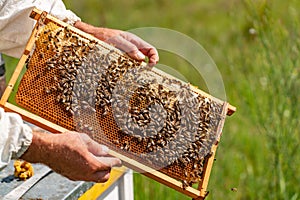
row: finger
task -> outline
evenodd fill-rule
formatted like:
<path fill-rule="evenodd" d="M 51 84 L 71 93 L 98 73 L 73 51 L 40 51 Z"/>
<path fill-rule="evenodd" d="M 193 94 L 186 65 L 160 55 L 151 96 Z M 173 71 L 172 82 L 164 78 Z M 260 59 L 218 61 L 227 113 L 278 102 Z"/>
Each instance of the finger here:
<path fill-rule="evenodd" d="M 134 34 L 127 32 L 122 32 L 121 35 L 124 38 L 135 45 L 142 53 L 148 57 L 149 57 L 149 63 L 154 64 L 155 64 L 159 61 L 159 57 L 158 52 L 155 47 L 151 45 L 139 37 Z"/>
<path fill-rule="evenodd" d="M 90 151 L 93 155 L 98 156 L 109 156 L 108 151 L 109 153 L 109 148 L 107 146 L 98 144 L 97 142 L 93 141 L 91 146 L 90 144 L 88 147 L 89 153 Z"/>
<path fill-rule="evenodd" d="M 107 42 L 114 45 L 118 48 L 122 50 L 128 54 L 131 58 L 142 61 L 143 60 L 145 60 L 145 55 L 141 52 L 138 49 L 134 44 L 124 38 L 120 35 L 113 37 L 108 39 L 106 42 Z"/>
<path fill-rule="evenodd" d="M 107 146 L 103 145 L 101 145 L 93 140 L 91 140 L 87 145 L 88 151 L 92 153 L 93 155 L 98 156 L 110 156 L 108 155 L 109 149 Z"/>
<path fill-rule="evenodd" d="M 112 157 L 96 157 L 96 158 L 98 161 L 99 162 L 106 166 L 107 167 L 111 168 L 114 167 L 118 167 L 122 166 L 122 163 L 120 159 Z"/>
<path fill-rule="evenodd" d="M 98 171 L 93 174 L 91 178 L 91 181 L 99 183 L 101 183 L 105 182 L 109 179 L 110 175 L 110 170 L 105 170 L 103 171 Z"/>
<path fill-rule="evenodd" d="M 80 136 L 82 140 L 85 144 L 89 152 L 96 156 L 108 156 L 109 148 L 107 146 L 103 145 L 100 144 L 95 141 L 88 136 L 87 134 L 81 133 Z"/>
<path fill-rule="evenodd" d="M 147 57 L 148 55 L 149 61 L 149 65 L 152 66 L 158 63 L 159 59 L 158 53 L 156 49 L 153 47 L 154 48 L 146 49 L 140 49 L 140 51 L 144 53 Z"/>
<path fill-rule="evenodd" d="M 146 58 L 144 54 L 142 52 L 138 51 L 134 51 L 132 52 L 127 52 L 128 55 L 132 58 L 139 61 L 145 61 L 145 57 Z"/>

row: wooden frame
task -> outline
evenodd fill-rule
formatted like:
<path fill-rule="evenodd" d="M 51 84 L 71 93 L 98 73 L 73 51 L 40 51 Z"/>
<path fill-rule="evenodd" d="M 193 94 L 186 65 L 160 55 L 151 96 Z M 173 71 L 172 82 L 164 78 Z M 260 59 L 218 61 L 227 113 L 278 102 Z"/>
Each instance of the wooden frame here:
<path fill-rule="evenodd" d="M 7 111 L 18 113 L 24 120 L 36 125 L 44 129 L 54 133 L 61 133 L 67 131 L 66 129 L 55 124 L 38 116 L 27 111 L 8 102 L 8 99 L 14 87 L 21 72 L 25 65 L 25 63 L 28 58 L 35 41 L 35 38 L 37 34 L 41 24 L 43 24 L 45 20 L 52 21 L 58 24 L 65 26 L 69 26 L 71 30 L 78 32 L 87 38 L 95 40 L 93 36 L 78 30 L 62 22 L 42 11 L 35 9 L 31 12 L 31 17 L 37 20 L 36 26 L 33 30 L 30 38 L 16 68 L 0 101 L 0 106 L 4 108 Z M 198 189 L 191 187 L 186 187 L 184 190 L 183 187 L 182 182 L 170 177 L 167 175 L 153 169 L 140 163 L 121 154 L 114 151 L 110 150 L 109 154 L 116 157 L 121 159 L 123 161 L 124 165 L 151 178 L 172 188 L 182 193 L 191 197 L 196 200 L 201 200 L 205 198 L 207 193 L 207 188 L 208 182 L 216 151 L 218 145 L 218 141 L 212 148 L 212 155 L 206 160 L 204 168 L 203 181 L 199 183 Z M 224 106 L 223 113 L 230 115 L 235 112 L 236 108 L 225 102 L 222 103 L 226 104 Z M 210 98 L 216 99 L 208 94 L 205 93 L 206 96 Z M 164 73 L 157 69 L 153 71 L 160 73 Z M 218 127 L 219 131 L 222 127 Z M 103 42 L 99 40 L 100 43 L 104 43 Z M 170 76 L 165 74 L 163 75 Z M 223 101 L 217 100 L 221 102 Z"/>

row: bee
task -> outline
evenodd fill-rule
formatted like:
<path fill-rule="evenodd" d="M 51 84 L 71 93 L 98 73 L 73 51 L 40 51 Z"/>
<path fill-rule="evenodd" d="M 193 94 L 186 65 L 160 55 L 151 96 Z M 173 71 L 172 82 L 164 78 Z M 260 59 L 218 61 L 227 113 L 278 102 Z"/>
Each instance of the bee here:
<path fill-rule="evenodd" d="M 62 34 L 62 29 L 61 29 L 58 31 L 57 32 L 55 35 L 56 37 L 60 35 L 61 32 Z"/>
<path fill-rule="evenodd" d="M 102 116 L 105 117 L 108 113 L 109 110 L 107 106 L 105 106 L 103 110 Z"/>
<path fill-rule="evenodd" d="M 73 109 L 69 109 L 69 113 L 73 116 L 74 116 L 74 112 Z"/>
<path fill-rule="evenodd" d="M 44 58 L 44 53 L 42 51 L 39 55 L 39 56 L 41 59 Z"/>
<path fill-rule="evenodd" d="M 185 188 L 189 186 L 189 185 L 187 180 L 183 180 L 182 183 L 182 188 L 185 189 L 187 189 Z"/>
<path fill-rule="evenodd" d="M 118 144 L 120 143 L 118 139 L 114 139 L 116 140 L 113 140 L 113 144 L 114 142 L 116 145 L 120 145 Z"/>
<path fill-rule="evenodd" d="M 50 32 L 50 30 L 48 29 L 46 30 L 44 30 L 44 34 L 46 34 Z"/>
<path fill-rule="evenodd" d="M 29 62 L 31 57 L 29 54 L 25 62 L 25 63 L 27 66 Z"/>
<path fill-rule="evenodd" d="M 206 198 L 208 196 L 209 192 L 210 191 L 206 191 L 205 194 L 204 198 Z"/>
<path fill-rule="evenodd" d="M 93 127 L 92 126 L 88 126 L 87 129 L 89 131 L 93 131 Z"/>
<path fill-rule="evenodd" d="M 47 87 L 44 88 L 46 94 L 50 94 L 51 92 L 51 90 Z"/>
<path fill-rule="evenodd" d="M 129 145 L 125 145 L 124 150 L 129 151 L 130 151 L 130 146 Z"/>

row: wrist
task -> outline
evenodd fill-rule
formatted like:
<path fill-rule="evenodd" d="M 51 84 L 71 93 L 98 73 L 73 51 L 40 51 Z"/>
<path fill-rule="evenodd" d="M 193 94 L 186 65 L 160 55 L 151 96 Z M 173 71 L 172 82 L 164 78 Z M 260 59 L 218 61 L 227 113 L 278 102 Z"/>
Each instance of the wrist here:
<path fill-rule="evenodd" d="M 29 162 L 36 163 L 42 163 L 46 164 L 48 159 L 49 159 L 50 154 L 52 145 L 51 144 L 51 140 L 52 134 L 48 134 L 46 133 L 33 131 L 33 135 L 31 144 L 25 152 L 20 158 L 25 160 Z"/>

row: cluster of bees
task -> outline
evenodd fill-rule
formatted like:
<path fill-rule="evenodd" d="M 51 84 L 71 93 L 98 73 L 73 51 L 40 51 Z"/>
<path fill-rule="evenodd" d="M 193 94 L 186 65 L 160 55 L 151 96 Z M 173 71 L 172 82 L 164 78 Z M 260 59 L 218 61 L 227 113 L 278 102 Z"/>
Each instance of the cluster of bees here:
<path fill-rule="evenodd" d="M 183 185 L 185 187 L 201 181 L 204 161 L 210 155 L 211 147 L 215 142 L 217 138 L 215 134 L 212 134 L 214 126 L 218 124 L 212 117 L 211 113 L 213 109 L 220 114 L 221 108 L 209 99 L 190 90 L 190 86 L 174 79 L 170 79 L 163 77 L 158 77 L 153 72 L 143 68 L 132 68 L 115 87 L 113 95 L 112 104 L 113 114 L 118 125 L 124 133 L 131 135 L 146 146 L 146 151 L 138 156 L 150 163 L 160 168 L 168 166 L 179 166 L 185 170 L 182 175 L 184 176 Z M 131 151 L 130 143 L 126 142 L 120 148 Z"/>
<path fill-rule="evenodd" d="M 46 50 L 56 53 L 46 63 L 46 71 L 56 70 L 53 78 L 54 86 L 44 88 L 46 94 L 57 93 L 56 101 L 70 116 L 79 115 L 81 111 L 93 114 L 99 111 L 104 119 L 108 112 L 112 112 L 115 121 L 123 134 L 129 135 L 145 146 L 146 151 L 136 156 L 158 168 L 162 168 L 175 165 L 188 170 L 182 171 L 183 181 L 183 187 L 197 183 L 201 180 L 205 158 L 210 155 L 211 147 L 217 140 L 215 132 L 220 119 L 219 115 L 214 113 L 221 113 L 222 106 L 201 95 L 191 91 L 190 86 L 177 80 L 159 76 L 152 71 L 146 66 L 137 61 L 119 54 L 112 50 L 103 48 L 95 41 L 89 41 L 77 35 L 66 28 L 60 28 L 55 31 L 44 30 Z M 113 143 L 125 151 L 135 153 L 132 149 L 129 141 L 124 141 L 121 145 L 119 140 L 114 140 Z M 79 130 L 95 134 L 94 126 L 78 121 Z M 40 53 L 41 58 L 44 53 Z"/>

